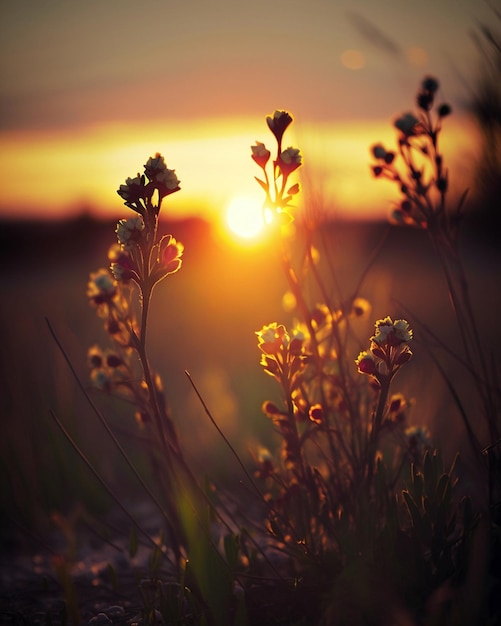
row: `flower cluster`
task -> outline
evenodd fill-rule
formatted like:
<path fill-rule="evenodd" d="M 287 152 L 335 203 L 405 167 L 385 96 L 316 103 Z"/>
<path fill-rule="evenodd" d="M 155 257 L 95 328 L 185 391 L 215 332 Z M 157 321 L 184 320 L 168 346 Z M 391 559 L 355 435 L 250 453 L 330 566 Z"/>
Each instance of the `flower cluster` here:
<path fill-rule="evenodd" d="M 302 367 L 305 357 L 304 345 L 305 343 L 305 336 L 303 332 L 297 329 L 289 333 L 285 327 L 276 323 L 265 326 L 259 331 L 255 332 L 258 338 L 258 346 L 262 352 L 261 359 L 261 364 L 266 372 L 277 379 L 281 383 L 287 381 L 292 382 Z"/>
<path fill-rule="evenodd" d="M 131 306 L 131 282 L 136 286 L 138 299 L 143 313 L 156 284 L 167 276 L 179 270 L 182 262 L 183 245 L 170 235 L 157 236 L 158 218 L 162 198 L 180 189 L 174 170 L 167 169 L 163 156 L 157 153 L 154 157 L 150 157 L 144 166 L 144 174 L 127 180 L 118 190 L 118 195 L 125 200 L 125 205 L 135 211 L 136 215 L 118 221 L 116 229 L 117 242 L 110 247 L 108 254 L 110 269 L 102 268 L 90 275 L 87 292 L 90 302 L 97 307 L 98 315 L 105 320 L 105 330 L 123 349 L 136 348 L 144 342 L 145 321 L 138 322 Z M 94 365 L 91 369 L 91 377 L 98 387 L 109 390 L 118 370 Z M 152 201 L 156 191 L 158 199 L 157 205 Z"/>
<path fill-rule="evenodd" d="M 273 115 L 266 118 L 267 124 L 275 138 L 277 145 L 276 157 L 273 161 L 271 177 L 268 172 L 267 167 L 272 153 L 266 147 L 264 143 L 257 141 L 251 148 L 251 157 L 261 169 L 263 174 L 263 178 L 256 177 L 257 182 L 261 185 L 266 195 L 264 206 L 266 223 L 272 223 L 276 217 L 287 224 L 292 218 L 289 211 L 293 197 L 298 194 L 300 189 L 298 183 L 288 186 L 288 177 L 302 165 L 302 158 L 299 149 L 292 147 L 282 148 L 283 135 L 293 120 L 288 111 L 276 110 Z"/>
<path fill-rule="evenodd" d="M 402 365 L 411 359 L 412 353 L 408 345 L 412 338 L 412 332 L 407 321 L 403 320 L 392 321 L 390 316 L 376 322 L 375 333 L 371 338 L 370 350 L 361 352 L 355 362 L 360 372 L 371 376 L 380 383 L 384 380 L 390 381 Z"/>
<path fill-rule="evenodd" d="M 448 172 L 444 166 L 443 157 L 439 152 L 438 141 L 443 119 L 451 113 L 451 107 L 445 103 L 434 106 L 439 87 L 438 81 L 432 77 L 426 77 L 422 82 L 415 101 L 419 109 L 418 113 L 407 112 L 396 119 L 393 124 L 398 132 L 398 151 L 387 150 L 381 143 L 372 146 L 372 154 L 377 162 L 371 169 L 376 177 L 387 179 L 398 184 L 402 199 L 392 213 L 393 222 L 425 228 L 433 227 L 437 222 L 445 220 L 445 198 L 448 187 Z M 398 167 L 398 156 L 402 162 L 404 167 Z"/>
<path fill-rule="evenodd" d="M 144 175 L 132 179 L 128 178 L 125 185 L 120 186 L 118 193 L 125 201 L 125 205 L 134 210 L 141 215 L 119 220 L 116 230 L 118 245 L 113 245 L 109 252 L 112 272 L 116 280 L 126 282 L 132 279 L 143 289 L 148 282 L 153 286 L 168 275 L 180 269 L 183 246 L 169 234 L 157 241 L 158 216 L 162 199 L 167 195 L 179 190 L 179 181 L 174 171 L 167 168 L 163 156 L 157 153 L 154 157 L 150 157 L 144 167 Z M 153 204 L 152 199 L 155 189 L 158 193 L 158 205 Z"/>
<path fill-rule="evenodd" d="M 125 200 L 124 204 L 144 217 L 146 216 L 149 208 L 153 207 L 157 216 L 160 210 L 161 202 L 164 197 L 177 191 L 180 189 L 180 182 L 177 177 L 174 170 L 168 169 L 163 156 L 158 153 L 154 157 L 150 157 L 144 167 L 144 175 L 137 174 L 134 178 L 127 178 L 124 185 L 123 183 L 116 192 Z M 153 205 L 152 200 L 155 190 L 158 194 L 158 205 Z"/>

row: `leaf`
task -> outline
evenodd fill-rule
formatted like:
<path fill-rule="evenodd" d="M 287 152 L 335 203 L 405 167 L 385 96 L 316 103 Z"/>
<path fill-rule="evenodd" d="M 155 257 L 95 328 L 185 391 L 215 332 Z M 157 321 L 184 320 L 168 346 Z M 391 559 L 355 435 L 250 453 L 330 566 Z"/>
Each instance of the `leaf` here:
<path fill-rule="evenodd" d="M 425 493 L 430 496 L 435 492 L 436 487 L 438 478 L 436 468 L 436 456 L 429 453 L 427 450 L 424 457 L 423 466 L 423 475 L 424 479 Z"/>
<path fill-rule="evenodd" d="M 268 193 L 269 189 L 267 183 L 264 181 L 255 176 L 256 181 L 258 182 L 266 193 Z"/>

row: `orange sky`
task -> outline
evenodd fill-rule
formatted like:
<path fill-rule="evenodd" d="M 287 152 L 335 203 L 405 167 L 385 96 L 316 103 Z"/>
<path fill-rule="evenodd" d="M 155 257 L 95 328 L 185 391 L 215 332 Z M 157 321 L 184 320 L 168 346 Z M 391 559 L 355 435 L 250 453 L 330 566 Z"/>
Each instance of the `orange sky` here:
<path fill-rule="evenodd" d="M 233 196 L 261 193 L 253 178 L 257 171 L 250 157 L 250 145 L 258 140 L 273 143 L 263 117 L 279 107 L 289 110 L 296 120 L 285 140 L 303 151 L 307 181 L 343 214 L 385 215 L 394 190 L 369 176 L 370 146 L 379 140 L 392 143 L 391 119 L 412 106 L 417 85 L 426 72 L 440 77 L 444 94 L 458 113 L 447 122 L 444 149 L 462 182 L 476 139 L 460 110 L 468 95 L 467 84 L 479 59 L 470 33 L 478 21 L 493 21 L 488 5 L 471 0 L 414 1 L 398 0 L 331 0 L 255 2 L 188 0 L 179 3 L 168 0 L 87 0 L 83 2 L 23 0 L 3 3 L 0 8 L 0 185 L 0 215 L 59 216 L 84 207 L 122 213 L 116 190 L 126 177 L 135 175 L 149 156 L 160 150 L 181 180 L 182 191 L 168 200 L 173 214 L 220 214 Z"/>

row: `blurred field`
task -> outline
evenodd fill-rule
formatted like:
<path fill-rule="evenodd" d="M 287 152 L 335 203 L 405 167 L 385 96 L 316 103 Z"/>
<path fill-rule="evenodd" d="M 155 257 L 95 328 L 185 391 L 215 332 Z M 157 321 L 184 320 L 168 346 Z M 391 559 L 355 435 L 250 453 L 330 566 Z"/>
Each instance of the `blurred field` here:
<path fill-rule="evenodd" d="M 87 380 L 86 351 L 94 343 L 106 344 L 105 334 L 85 295 L 88 273 L 106 265 L 107 248 L 114 242 L 114 224 L 96 223 L 83 217 L 72 222 L 48 224 L 10 223 L 1 224 L 1 299 L 0 404 L 2 416 L 0 510 L 5 538 L 17 524 L 42 529 L 49 527 L 48 515 L 54 510 L 68 511 L 78 500 L 96 511 L 107 509 L 107 499 L 55 426 L 48 411 L 52 409 L 103 473 L 125 498 L 136 498 L 138 490 L 86 402 L 47 329 L 45 318 L 49 319 L 83 382 Z M 261 372 L 254 331 L 273 321 L 290 322 L 281 304 L 286 285 L 277 248 L 269 241 L 249 248 L 230 244 L 198 219 L 161 226 L 186 245 L 182 270 L 159 285 L 154 295 L 149 340 L 152 365 L 161 373 L 172 411 L 190 460 L 202 472 L 224 479 L 235 474 L 233 462 L 209 423 L 183 372 L 189 370 L 212 412 L 243 458 L 248 460 L 247 448 L 258 440 L 273 446 L 272 428 L 260 412 L 262 401 L 278 397 L 270 379 Z M 416 400 L 410 421 L 428 426 L 450 455 L 462 441 L 462 427 L 449 397 L 423 346 L 418 343 L 420 332 L 416 320 L 423 320 L 451 345 L 458 340 L 444 284 L 435 256 L 423 232 L 389 228 L 386 224 L 334 223 L 325 226 L 322 235 L 336 268 L 336 276 L 346 297 L 351 295 L 374 249 L 386 232 L 386 239 L 358 293 L 374 305 L 370 317 L 359 327 L 360 349 L 366 348 L 376 319 L 388 315 L 408 318 L 416 332 L 413 361 L 394 385 Z M 489 352 L 495 353 L 501 346 L 501 329 L 499 325 L 501 258 L 496 239 L 486 229 L 469 227 L 464 242 L 465 262 L 471 273 L 471 289 Z M 147 471 L 131 408 L 94 391 L 94 396 L 140 467 Z M 458 382 L 463 374 L 449 361 L 448 369 Z"/>

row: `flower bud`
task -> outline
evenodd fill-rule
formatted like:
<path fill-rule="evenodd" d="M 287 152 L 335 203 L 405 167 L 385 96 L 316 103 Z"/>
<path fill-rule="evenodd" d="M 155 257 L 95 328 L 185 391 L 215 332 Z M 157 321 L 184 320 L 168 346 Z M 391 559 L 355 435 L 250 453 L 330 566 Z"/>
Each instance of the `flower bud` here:
<path fill-rule="evenodd" d="M 284 133 L 287 128 L 292 122 L 292 118 L 288 112 L 284 111 L 276 110 L 272 116 L 267 116 L 266 120 L 269 128 L 276 138 L 278 143 L 280 144 Z"/>
<path fill-rule="evenodd" d="M 376 374 L 377 370 L 375 361 L 374 356 L 366 351 L 362 351 L 359 355 L 355 361 L 359 372 L 365 374 L 372 375 Z"/>
<path fill-rule="evenodd" d="M 419 120 L 411 113 L 407 113 L 396 119 L 394 124 L 397 129 L 401 131 L 404 136 L 407 137 L 417 134 L 417 128 L 419 124 Z"/>

